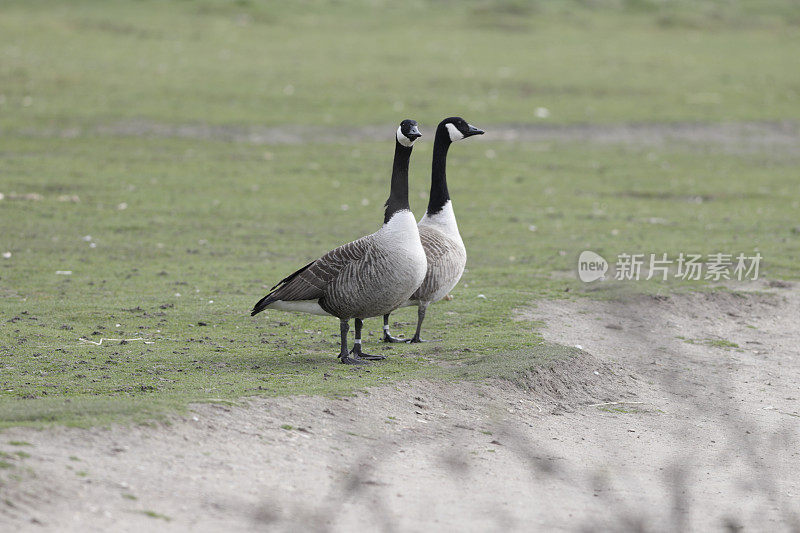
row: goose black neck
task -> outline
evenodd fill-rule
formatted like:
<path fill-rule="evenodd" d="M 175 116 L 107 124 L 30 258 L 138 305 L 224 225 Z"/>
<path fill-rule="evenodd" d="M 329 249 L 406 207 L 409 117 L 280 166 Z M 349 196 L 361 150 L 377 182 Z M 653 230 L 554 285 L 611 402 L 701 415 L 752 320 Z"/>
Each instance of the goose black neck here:
<path fill-rule="evenodd" d="M 396 212 L 403 210 L 410 210 L 408 191 L 408 173 L 410 157 L 413 147 L 405 147 L 396 141 L 394 160 L 391 181 L 390 195 L 385 204 L 386 208 L 385 212 L 384 223 L 387 223 Z"/>
<path fill-rule="evenodd" d="M 446 165 L 447 155 L 451 142 L 447 128 L 441 123 L 436 133 L 433 150 L 431 181 L 431 187 L 427 214 L 433 215 L 441 211 L 444 206 L 450 198 L 447 186 L 446 175 Z"/>

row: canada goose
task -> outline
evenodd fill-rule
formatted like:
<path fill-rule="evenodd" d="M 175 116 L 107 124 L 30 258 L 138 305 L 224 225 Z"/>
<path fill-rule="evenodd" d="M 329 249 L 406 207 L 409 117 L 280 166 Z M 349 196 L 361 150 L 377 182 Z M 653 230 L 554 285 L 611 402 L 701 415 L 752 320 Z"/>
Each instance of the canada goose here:
<path fill-rule="evenodd" d="M 427 211 L 418 224 L 421 241 L 427 257 L 427 270 L 425 278 L 421 285 L 404 305 L 418 305 L 418 320 L 415 335 L 408 342 L 416 343 L 423 342 L 420 336 L 421 328 L 428 305 L 445 297 L 461 279 L 466 263 L 466 251 L 459 232 L 448 191 L 446 179 L 446 161 L 448 149 L 453 142 L 475 135 L 482 135 L 483 131 L 472 126 L 460 117 L 450 117 L 442 121 L 437 127 L 433 150 L 430 197 Z M 384 342 L 404 342 L 389 333 L 389 312 L 384 317 Z"/>
<path fill-rule="evenodd" d="M 414 120 L 404 120 L 397 130 L 390 194 L 385 206 L 384 224 L 377 232 L 336 248 L 283 279 L 253 307 L 251 317 L 267 308 L 338 317 L 340 321 L 341 349 L 338 357 L 342 363 L 353 364 L 385 358 L 362 353 L 360 340 L 363 319 L 387 313 L 404 303 L 423 281 L 426 271 L 426 259 L 408 197 L 408 173 L 409 161 L 415 140 L 421 136 Z M 351 317 L 355 319 L 356 338 L 352 351 L 347 351 L 347 336 Z"/>

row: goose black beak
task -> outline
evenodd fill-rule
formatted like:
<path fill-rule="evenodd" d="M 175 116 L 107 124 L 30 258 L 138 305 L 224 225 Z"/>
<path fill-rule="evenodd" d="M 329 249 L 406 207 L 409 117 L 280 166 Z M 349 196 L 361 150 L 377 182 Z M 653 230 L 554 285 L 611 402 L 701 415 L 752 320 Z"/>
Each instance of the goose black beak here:
<path fill-rule="evenodd" d="M 473 126 L 468 124 L 468 131 L 464 134 L 466 138 L 467 137 L 477 135 L 481 135 L 485 133 L 483 130 L 476 128 Z"/>
<path fill-rule="evenodd" d="M 411 140 L 416 140 L 416 139 L 421 137 L 422 135 L 419 131 L 417 126 L 412 126 L 409 132 L 406 136 Z"/>

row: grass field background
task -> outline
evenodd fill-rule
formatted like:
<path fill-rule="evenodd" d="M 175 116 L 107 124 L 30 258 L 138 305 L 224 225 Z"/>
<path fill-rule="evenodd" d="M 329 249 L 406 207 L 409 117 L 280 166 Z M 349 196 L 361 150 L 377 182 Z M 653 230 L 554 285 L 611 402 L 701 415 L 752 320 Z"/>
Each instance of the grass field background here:
<path fill-rule="evenodd" d="M 514 310 L 538 298 L 571 295 L 582 290 L 573 273 L 579 251 L 589 248 L 610 257 L 622 252 L 762 253 L 766 277 L 800 278 L 800 157 L 797 150 L 724 150 L 714 144 L 614 145 L 563 142 L 519 143 L 474 139 L 453 146 L 449 161 L 450 187 L 469 257 L 468 270 L 450 302 L 437 303 L 426 319 L 426 336 L 443 340 L 426 346 L 378 346 L 379 320 L 369 320 L 365 348 L 390 355 L 386 362 L 355 369 L 336 364 L 338 325 L 335 320 L 272 312 L 250 319 L 248 311 L 275 281 L 329 249 L 378 228 L 388 190 L 394 125 L 406 116 L 420 121 L 424 135 L 411 158 L 411 208 L 420 215 L 426 206 L 433 126 L 443 117 L 456 114 L 489 131 L 498 124 L 784 121 L 800 120 L 800 71 L 793 67 L 800 47 L 800 8 L 795 2 L 359 2 L 253 3 L 216 1 L 158 2 L 4 2 L 0 10 L 0 223 L 0 286 L 0 425 L 98 422 L 145 417 L 198 400 L 231 400 L 251 394 L 344 393 L 397 379 L 507 377 L 572 350 L 544 343 L 527 322 L 513 321 Z M 302 125 L 325 127 L 325 143 L 267 145 L 213 138 L 152 138 L 135 132 L 142 125 L 231 127 Z M 336 132 L 367 125 L 386 125 L 385 136 L 337 143 Z M 395 330 L 410 334 L 417 314 L 410 308 L 394 313 Z M 103 337 L 147 340 L 87 344 Z M 674 286 L 650 283 L 645 290 L 670 291 Z"/>

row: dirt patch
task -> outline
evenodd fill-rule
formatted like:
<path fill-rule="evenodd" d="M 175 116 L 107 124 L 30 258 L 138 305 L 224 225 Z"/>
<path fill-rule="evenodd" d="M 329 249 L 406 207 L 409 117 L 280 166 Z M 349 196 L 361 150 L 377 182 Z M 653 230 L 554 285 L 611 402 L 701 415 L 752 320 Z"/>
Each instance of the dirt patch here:
<path fill-rule="evenodd" d="M 799 374 L 792 364 L 800 355 L 800 331 L 794 317 L 800 316 L 800 292 L 782 283 L 779 289 L 753 293 L 727 292 L 694 293 L 668 296 L 636 296 L 618 300 L 565 304 L 561 302 L 541 302 L 531 313 L 547 322 L 546 338 L 556 342 L 579 345 L 602 360 L 616 362 L 627 369 L 644 374 L 650 365 L 659 368 L 659 378 L 668 382 L 671 392 L 692 395 L 735 395 L 757 401 L 746 413 L 754 416 L 766 401 L 776 410 L 786 410 L 800 416 L 797 401 L 785 399 L 796 396 Z M 762 393 L 765 386 L 773 388 L 775 399 L 765 400 Z M 737 374 L 748 374 L 748 380 L 737 379 Z M 704 372 L 690 372 L 696 366 L 703 367 Z"/>
<path fill-rule="evenodd" d="M 797 153 L 800 145 L 800 125 L 790 121 L 780 122 L 697 123 L 673 123 L 541 125 L 505 124 L 484 124 L 487 141 L 537 142 L 584 142 L 600 144 L 620 144 L 657 147 L 672 143 L 689 146 L 710 145 L 735 153 L 759 151 L 770 149 Z M 71 138 L 85 136 L 182 138 L 236 142 L 265 145 L 320 143 L 343 143 L 364 142 L 385 139 L 394 128 L 390 125 L 352 127 L 343 129 L 339 127 L 288 125 L 275 127 L 196 124 L 170 124 L 140 119 L 123 121 L 92 127 L 29 129 L 20 132 L 26 136 Z"/>
<path fill-rule="evenodd" d="M 535 399 L 547 408 L 547 412 L 554 413 L 572 412 L 577 408 L 594 403 L 636 397 L 640 384 L 637 376 L 631 375 L 616 363 L 600 360 L 588 352 L 582 351 L 577 356 L 560 360 L 545 366 L 540 366 L 519 372 L 510 384 L 499 380 L 491 383 L 492 390 L 511 388 L 513 396 L 528 395 L 530 399 Z"/>
<path fill-rule="evenodd" d="M 547 322 L 545 337 L 552 341 L 581 346 L 602 361 L 612 361 L 646 381 L 648 386 L 637 391 L 640 403 L 597 406 L 605 411 L 625 413 L 633 436 L 648 440 L 641 443 L 620 443 L 619 452 L 630 455 L 623 463 L 630 475 L 619 480 L 621 486 L 635 481 L 645 500 L 657 489 L 651 471 L 657 464 L 671 487 L 660 503 L 672 505 L 676 529 L 708 530 L 714 528 L 800 531 L 800 507 L 797 503 L 800 490 L 800 393 L 800 332 L 796 317 L 800 316 L 800 291 L 787 282 L 758 285 L 763 292 L 720 292 L 662 296 L 641 296 L 609 301 L 541 302 L 526 315 Z M 614 424 L 605 425 L 598 432 L 608 436 L 610 442 L 619 442 L 619 436 L 612 435 Z M 658 414 L 650 421 L 639 413 L 644 409 Z M 650 526 L 650 517 L 640 523 Z"/>
<path fill-rule="evenodd" d="M 617 301 L 541 301 L 520 316 L 544 322 L 547 339 L 582 348 L 577 357 L 521 376 L 518 383 L 404 383 L 375 389 L 347 398 L 305 397 L 251 400 L 240 405 L 198 404 L 189 415 L 150 427 L 35 430 L 20 428 L 0 433 L 0 449 L 9 454 L 23 450 L 29 457 L 5 459 L 13 466 L 2 471 L 0 521 L 20 530 L 86 531 L 159 529 L 205 531 L 302 530 L 345 531 L 364 529 L 407 531 L 559 530 L 564 531 L 800 530 L 797 505 L 800 483 L 798 384 L 800 380 L 799 333 L 800 291 L 791 286 L 763 287 L 768 293 L 737 294 L 721 293 L 629 298 Z"/>
<path fill-rule="evenodd" d="M 507 381 L 486 384 L 412 382 L 376 389 L 346 398 L 301 397 L 251 400 L 238 405 L 203 404 L 194 406 L 191 415 L 153 426 L 84 429 L 58 428 L 48 430 L 14 429 L 3 432 L 0 448 L 13 454 L 15 443 L 24 442 L 29 455 L 3 484 L 0 518 L 17 528 L 84 531 L 88 528 L 138 531 L 153 523 L 200 531 L 271 529 L 351 530 L 365 528 L 422 530 L 435 523 L 461 523 L 468 529 L 516 523 L 513 498 L 497 509 L 491 502 L 505 483 L 502 469 L 495 472 L 498 456 L 505 468 L 519 470 L 515 456 L 521 434 L 505 431 L 523 420 L 527 428 L 546 413 L 569 412 L 593 399 L 595 390 L 611 395 L 617 381 L 609 366 L 584 353 L 521 377 L 521 383 L 537 392 L 525 393 Z M 478 506 L 465 516 L 460 503 L 464 481 L 480 481 L 481 489 L 474 494 Z M 529 477 L 518 470 L 514 476 L 518 492 L 525 489 Z"/>

